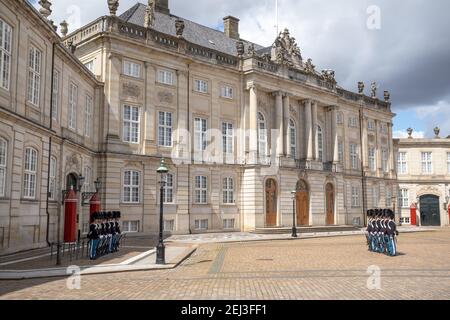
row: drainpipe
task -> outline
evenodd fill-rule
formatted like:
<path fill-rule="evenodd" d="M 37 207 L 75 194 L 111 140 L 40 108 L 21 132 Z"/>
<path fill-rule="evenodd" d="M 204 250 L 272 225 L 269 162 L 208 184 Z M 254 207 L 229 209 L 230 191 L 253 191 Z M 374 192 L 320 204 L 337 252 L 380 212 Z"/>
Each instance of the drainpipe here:
<path fill-rule="evenodd" d="M 192 148 L 190 148 L 189 152 L 190 158 L 189 156 L 188 169 L 188 220 L 189 234 L 192 234 L 191 223 L 191 211 L 190 213 L 191 205 L 191 164 L 193 159 L 192 158 Z M 190 63 L 188 63 L 187 66 L 188 71 L 187 72 L 187 130 L 189 134 L 190 132 L 191 122 L 190 111 Z M 188 142 L 188 146 L 191 147 L 191 135 L 189 135 L 190 141 Z"/>

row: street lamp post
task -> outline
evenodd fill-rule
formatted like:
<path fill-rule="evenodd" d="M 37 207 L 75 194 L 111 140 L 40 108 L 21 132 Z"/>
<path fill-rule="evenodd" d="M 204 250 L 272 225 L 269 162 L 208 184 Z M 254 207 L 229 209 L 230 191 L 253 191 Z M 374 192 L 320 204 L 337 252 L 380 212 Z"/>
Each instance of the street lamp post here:
<path fill-rule="evenodd" d="M 83 202 L 82 187 L 84 186 L 85 178 L 81 174 L 78 179 L 77 194 L 78 194 L 80 199 L 79 204 L 78 214 L 77 219 L 78 229 L 77 238 L 78 242 L 80 242 L 81 234 L 81 230 L 83 221 L 82 217 L 83 209 Z"/>
<path fill-rule="evenodd" d="M 161 179 L 160 182 L 160 213 L 159 236 L 159 241 L 157 247 L 156 264 L 165 264 L 165 247 L 163 241 L 163 225 L 164 219 L 163 221 L 164 198 L 164 188 L 165 184 L 164 177 L 169 171 L 166 165 L 164 157 L 163 159 L 162 157 L 159 168 L 157 169 L 157 173 L 160 174 Z"/>
<path fill-rule="evenodd" d="M 295 208 L 296 194 L 297 193 L 296 191 L 292 191 L 291 194 L 292 194 L 293 204 L 293 221 L 292 236 L 293 238 L 297 238 L 298 237 L 297 233 L 296 222 L 296 212 Z"/>
<path fill-rule="evenodd" d="M 396 217 L 396 197 L 394 196 L 390 199 L 392 199 L 393 209 L 394 214 Z M 399 212 L 399 217 L 398 224 L 400 227 L 401 223 L 401 219 L 400 214 Z"/>

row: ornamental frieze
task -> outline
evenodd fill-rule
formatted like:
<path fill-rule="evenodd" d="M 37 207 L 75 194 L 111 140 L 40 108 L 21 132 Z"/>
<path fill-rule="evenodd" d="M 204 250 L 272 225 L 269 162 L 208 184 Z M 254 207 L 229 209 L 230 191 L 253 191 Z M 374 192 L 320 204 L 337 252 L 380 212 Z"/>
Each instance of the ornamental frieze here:
<path fill-rule="evenodd" d="M 124 83 L 123 82 L 122 91 L 122 92 L 124 96 L 130 97 L 138 99 L 141 95 L 141 89 L 138 85 L 128 82 Z"/>
<path fill-rule="evenodd" d="M 160 103 L 163 103 L 172 104 L 174 100 L 174 96 L 173 94 L 169 92 L 161 91 L 162 92 L 158 92 L 158 98 Z"/>

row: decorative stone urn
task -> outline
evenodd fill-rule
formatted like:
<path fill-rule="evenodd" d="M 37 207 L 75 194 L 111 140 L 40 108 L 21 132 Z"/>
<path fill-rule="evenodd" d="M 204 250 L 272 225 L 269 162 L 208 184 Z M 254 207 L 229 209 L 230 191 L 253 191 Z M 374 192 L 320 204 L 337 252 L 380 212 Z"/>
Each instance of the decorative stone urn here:
<path fill-rule="evenodd" d="M 108 6 L 110 13 L 111 16 L 116 16 L 117 11 L 119 6 L 119 0 L 108 0 Z"/>

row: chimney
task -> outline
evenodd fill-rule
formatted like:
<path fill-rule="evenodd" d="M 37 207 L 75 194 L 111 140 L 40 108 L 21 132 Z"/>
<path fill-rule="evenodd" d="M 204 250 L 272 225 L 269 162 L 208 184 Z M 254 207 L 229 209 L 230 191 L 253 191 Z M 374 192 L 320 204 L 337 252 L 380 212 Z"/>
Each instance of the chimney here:
<path fill-rule="evenodd" d="M 231 16 L 228 16 L 223 19 L 224 23 L 224 32 L 226 36 L 233 39 L 238 40 L 240 39 L 239 30 L 239 22 L 240 20 L 236 18 Z"/>
<path fill-rule="evenodd" d="M 155 0 L 155 10 L 158 12 L 169 15 L 170 13 L 168 0 Z"/>

